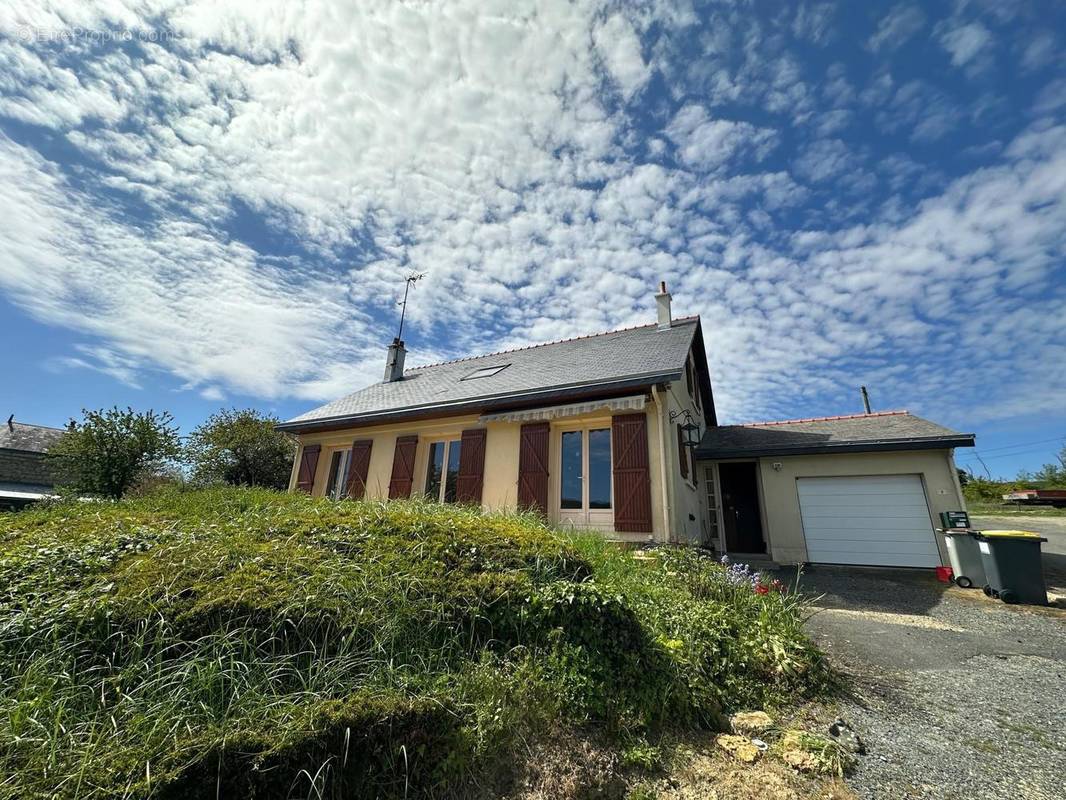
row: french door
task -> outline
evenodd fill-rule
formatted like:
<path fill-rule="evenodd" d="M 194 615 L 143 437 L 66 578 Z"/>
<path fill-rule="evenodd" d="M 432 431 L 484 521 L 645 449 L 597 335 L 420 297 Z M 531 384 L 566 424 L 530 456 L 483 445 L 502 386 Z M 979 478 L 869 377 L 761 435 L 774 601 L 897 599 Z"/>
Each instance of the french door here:
<path fill-rule="evenodd" d="M 563 430 L 560 435 L 560 455 L 558 511 L 560 522 L 578 527 L 612 530 L 614 521 L 611 450 L 611 429 L 607 427 Z"/>
<path fill-rule="evenodd" d="M 461 440 L 453 440 L 430 442 L 425 493 L 428 498 L 440 502 L 455 502 L 457 494 L 457 483 L 459 471 L 461 450 Z"/>

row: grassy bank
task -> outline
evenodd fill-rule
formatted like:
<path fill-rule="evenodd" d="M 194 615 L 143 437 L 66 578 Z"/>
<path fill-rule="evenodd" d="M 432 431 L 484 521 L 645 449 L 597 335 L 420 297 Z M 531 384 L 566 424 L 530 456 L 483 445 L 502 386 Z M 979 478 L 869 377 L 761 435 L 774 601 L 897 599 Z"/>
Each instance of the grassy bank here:
<path fill-rule="evenodd" d="M 796 600 L 776 591 L 758 594 L 748 580 L 688 550 L 663 550 L 646 562 L 592 537 L 566 538 L 529 516 L 482 515 L 470 509 L 415 503 L 336 503 L 249 489 L 164 493 L 116 504 L 74 503 L 0 518 L 0 797 L 106 798 L 435 796 L 494 795 L 513 782 L 532 743 L 561 731 L 586 732 L 626 748 L 663 728 L 714 728 L 725 710 L 786 703 L 825 685 L 825 665 L 802 632 Z"/>
<path fill-rule="evenodd" d="M 1066 517 L 1066 508 L 1057 508 L 1047 505 L 1035 505 L 1029 506 L 1010 503 L 978 502 L 967 503 L 967 508 L 971 516 L 986 516 L 1009 517 L 1014 516 L 1027 517 Z"/>

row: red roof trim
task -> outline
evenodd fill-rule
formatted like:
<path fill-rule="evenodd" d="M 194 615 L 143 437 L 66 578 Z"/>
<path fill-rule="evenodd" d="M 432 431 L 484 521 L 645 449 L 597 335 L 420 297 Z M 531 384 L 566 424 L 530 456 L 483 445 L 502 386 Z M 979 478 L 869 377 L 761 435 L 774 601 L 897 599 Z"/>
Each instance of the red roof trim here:
<path fill-rule="evenodd" d="M 908 410 L 896 410 L 894 411 L 888 411 L 843 415 L 817 417 L 775 421 L 754 422 L 742 423 L 741 426 L 746 427 L 756 427 L 831 421 L 873 417 L 904 415 L 910 414 Z"/>
<path fill-rule="evenodd" d="M 655 327 L 657 323 L 646 324 L 628 327 L 535 344 L 499 351 L 470 356 L 429 364 L 421 365 L 405 370 L 405 372 L 411 372 L 422 369 L 463 362 L 489 357 L 503 355 L 557 344 L 594 338 L 607 335 L 651 327 Z M 699 314 L 672 319 L 671 324 L 699 321 Z"/>

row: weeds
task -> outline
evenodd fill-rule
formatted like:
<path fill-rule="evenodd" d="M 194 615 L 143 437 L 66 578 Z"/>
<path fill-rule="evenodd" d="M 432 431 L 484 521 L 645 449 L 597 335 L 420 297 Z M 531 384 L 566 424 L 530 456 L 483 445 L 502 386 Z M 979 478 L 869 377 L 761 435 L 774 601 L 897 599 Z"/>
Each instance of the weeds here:
<path fill-rule="evenodd" d="M 257 490 L 164 491 L 120 503 L 69 503 L 0 518 L 0 798 L 456 796 L 474 781 L 505 780 L 520 746 L 561 725 L 593 726 L 630 743 L 665 725 L 716 726 L 723 710 L 779 703 L 825 685 L 824 664 L 801 630 L 801 608 L 793 595 L 733 584 L 720 565 L 691 551 L 666 549 L 650 564 L 594 537 L 565 537 L 531 516 L 486 514 L 467 508 L 420 503 L 335 502 Z M 653 761 L 654 748 L 630 747 L 634 764 Z"/>

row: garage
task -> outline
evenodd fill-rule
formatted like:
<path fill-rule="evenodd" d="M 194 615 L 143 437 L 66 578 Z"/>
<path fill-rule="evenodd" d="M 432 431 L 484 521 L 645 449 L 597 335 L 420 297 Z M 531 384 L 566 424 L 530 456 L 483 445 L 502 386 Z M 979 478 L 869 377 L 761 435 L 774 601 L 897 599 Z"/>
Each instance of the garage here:
<path fill-rule="evenodd" d="M 954 448 L 974 446 L 973 434 L 960 433 L 903 411 L 893 411 L 710 427 L 704 434 L 696 453 L 704 478 L 707 540 L 716 550 L 739 560 L 766 558 L 778 564 L 827 564 L 931 569 L 944 563 L 945 554 L 933 527 L 940 512 L 966 510 L 953 457 Z"/>
<path fill-rule="evenodd" d="M 941 563 L 922 482 L 919 475 L 881 475 L 877 476 L 815 477 L 797 478 L 797 487 L 803 528 L 809 561 L 818 563 L 915 567 L 935 567 Z"/>

